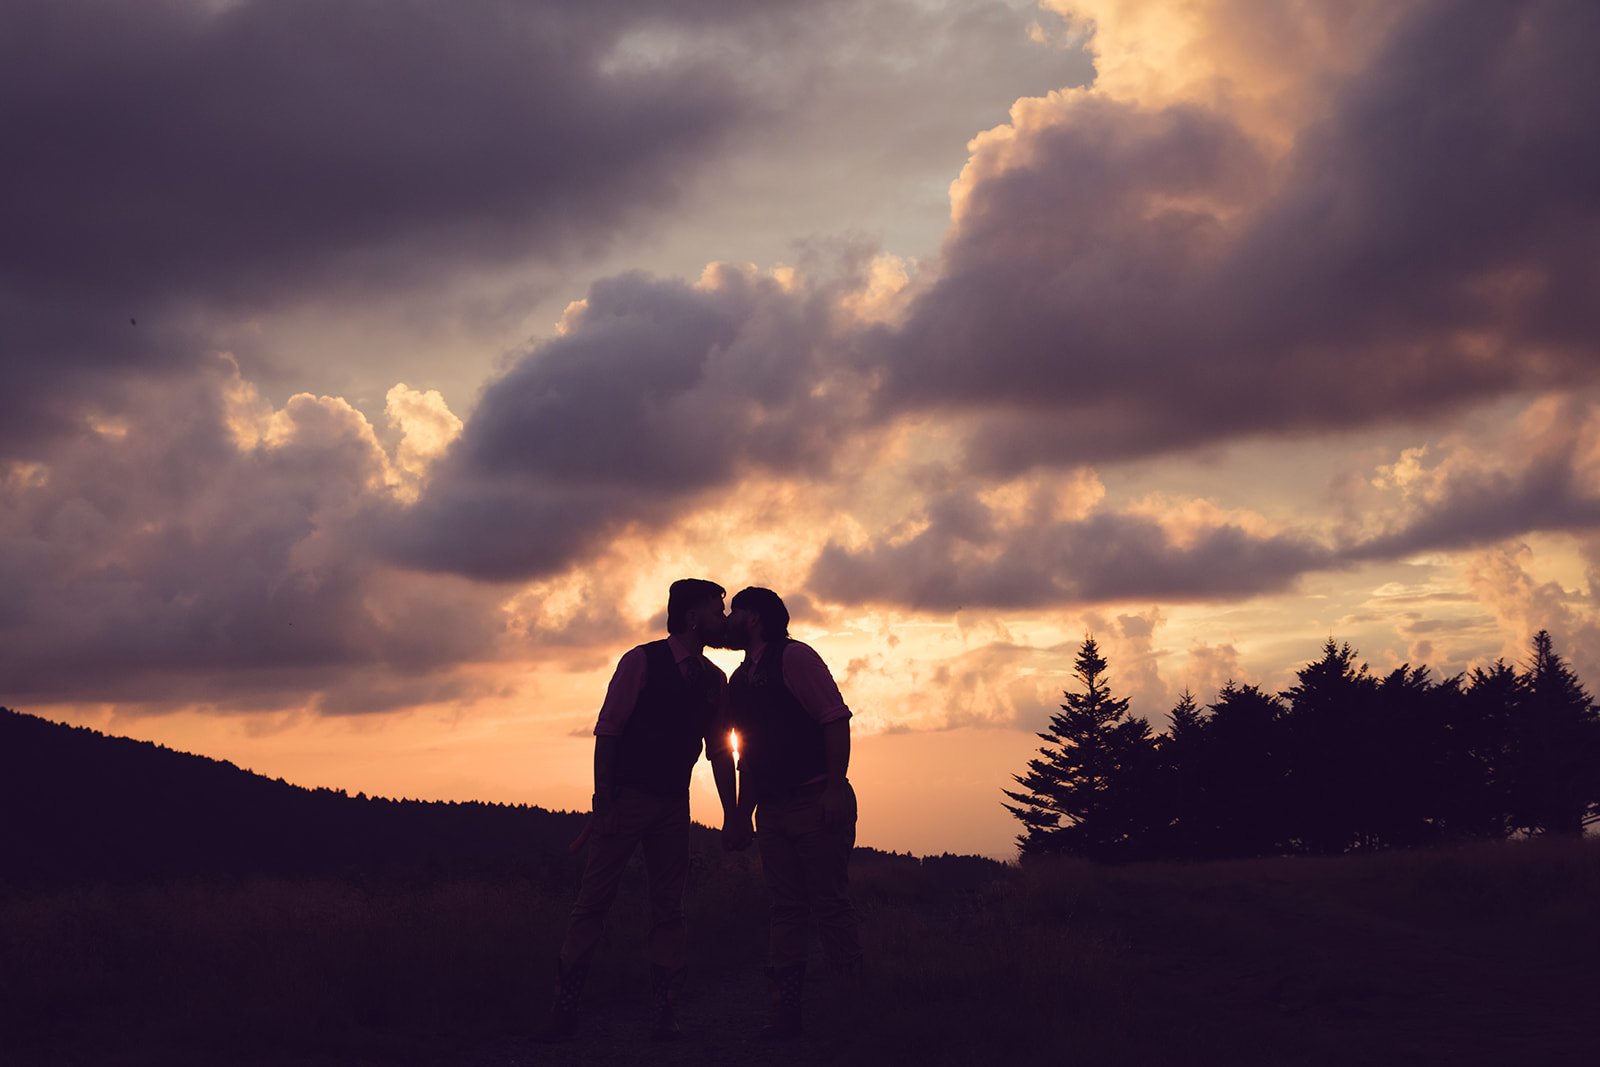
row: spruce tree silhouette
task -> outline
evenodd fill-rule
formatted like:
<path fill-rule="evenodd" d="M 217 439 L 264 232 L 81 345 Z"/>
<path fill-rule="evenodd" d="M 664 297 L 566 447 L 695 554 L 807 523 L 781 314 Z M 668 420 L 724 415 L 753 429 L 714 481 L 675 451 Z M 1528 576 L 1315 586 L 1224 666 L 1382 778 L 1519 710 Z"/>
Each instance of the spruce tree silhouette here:
<path fill-rule="evenodd" d="M 1523 678 L 1503 659 L 1488 667 L 1474 668 L 1461 692 L 1461 699 L 1451 724 L 1451 755 L 1446 800 L 1441 806 L 1446 820 L 1452 820 L 1457 836 L 1505 837 L 1511 830 L 1509 819 L 1512 792 L 1513 718 L 1522 701 Z"/>
<path fill-rule="evenodd" d="M 1161 789 L 1159 801 L 1166 816 L 1158 844 L 1163 855 L 1184 858 L 1207 855 L 1211 847 L 1212 829 L 1206 818 L 1205 799 L 1201 791 L 1199 768 L 1204 756 L 1206 717 L 1194 694 L 1186 688 L 1168 715 L 1168 728 L 1156 740 Z"/>
<path fill-rule="evenodd" d="M 1129 699 L 1113 697 L 1105 674 L 1107 665 L 1092 637 L 1086 638 L 1076 658 L 1074 672 L 1085 688 L 1081 694 L 1066 690 L 1060 712 L 1052 715 L 1048 731 L 1037 735 L 1046 743 L 1023 775 L 1012 776 L 1022 789 L 1003 791 L 1015 803 L 1005 805 L 1023 824 L 1025 831 L 1016 838 L 1024 856 L 1063 852 L 1097 859 L 1132 858 L 1149 851 L 1162 816 L 1157 803 L 1155 745 L 1146 722 L 1129 714 Z"/>
<path fill-rule="evenodd" d="M 1508 768 L 1509 825 L 1528 832 L 1580 836 L 1586 823 L 1594 820 L 1600 801 L 1600 715 L 1579 679 L 1555 651 L 1549 631 L 1540 630 L 1533 639 L 1533 655 L 1519 691 L 1520 701 L 1512 721 L 1512 759 Z"/>
<path fill-rule="evenodd" d="M 1448 705 L 1456 696 L 1453 683 L 1435 685 L 1426 666 L 1412 668 L 1404 664 L 1379 680 L 1374 697 L 1366 766 L 1372 778 L 1360 796 L 1356 822 L 1358 848 L 1373 849 L 1416 847 L 1434 842 L 1443 835 L 1438 813 L 1444 783 L 1440 772 L 1443 759 L 1448 756 L 1449 738 L 1443 727 L 1449 718 Z"/>
<path fill-rule="evenodd" d="M 1252 684 L 1241 686 L 1229 681 L 1210 708 L 1198 777 L 1207 815 L 1213 827 L 1212 856 L 1236 857 L 1274 854 L 1287 848 L 1290 828 L 1287 807 L 1287 763 L 1284 753 L 1286 739 L 1281 701 Z"/>
<path fill-rule="evenodd" d="M 1207 709 L 1187 689 L 1169 713 L 1167 730 L 1155 738 L 1108 686 L 1105 661 L 1092 638 L 1085 641 L 1075 664 L 1084 692 L 1071 692 L 1040 738 L 1047 743 L 1005 794 L 1025 831 L 1016 838 L 1024 857 L 1056 851 L 1098 859 L 1208 859 L 1292 853 L 1331 854 L 1412 847 L 1521 833 L 1577 836 L 1600 820 L 1600 710 L 1543 630 L 1532 639 L 1532 658 L 1521 672 L 1503 661 L 1436 682 L 1426 666 L 1402 665 L 1376 678 L 1349 645 L 1328 639 L 1319 658 L 1297 671 L 1297 684 L 1276 695 L 1230 681 Z"/>
<path fill-rule="evenodd" d="M 1304 852 L 1333 855 L 1363 844 L 1370 848 L 1371 795 L 1376 785 L 1375 749 L 1382 744 L 1374 714 L 1377 683 L 1348 643 L 1340 645 L 1330 638 L 1325 644 L 1322 657 L 1297 671 L 1297 684 L 1282 694 L 1289 707 L 1283 717 L 1286 744 L 1288 805 L 1294 836 Z"/>

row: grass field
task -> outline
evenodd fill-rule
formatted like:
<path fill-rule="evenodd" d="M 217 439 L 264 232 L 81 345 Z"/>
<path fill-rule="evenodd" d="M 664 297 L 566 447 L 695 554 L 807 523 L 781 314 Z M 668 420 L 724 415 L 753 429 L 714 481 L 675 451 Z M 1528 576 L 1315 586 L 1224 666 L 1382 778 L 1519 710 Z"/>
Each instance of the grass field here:
<path fill-rule="evenodd" d="M 264 880 L 5 894 L 0 904 L 0 1061 L 9 1064 L 458 1064 L 485 1067 L 523 1063 L 827 1063 L 1588 1064 L 1600 1061 L 1595 1011 L 1600 979 L 1600 847 L 1574 842 L 1540 842 L 1361 857 L 1108 868 L 1068 862 L 985 870 L 880 856 L 857 864 L 853 875 L 871 971 L 855 990 L 818 980 L 808 1000 L 811 1034 L 775 1055 L 758 1047 L 763 911 L 754 857 L 707 854 L 698 861 L 689 900 L 694 961 L 684 1012 L 689 1037 L 669 1049 L 643 1041 L 642 878 L 632 871 L 590 989 L 590 1027 L 575 1043 L 552 1051 L 527 1040 L 550 994 L 551 963 L 568 902 L 511 883 L 465 882 L 409 887 Z"/>

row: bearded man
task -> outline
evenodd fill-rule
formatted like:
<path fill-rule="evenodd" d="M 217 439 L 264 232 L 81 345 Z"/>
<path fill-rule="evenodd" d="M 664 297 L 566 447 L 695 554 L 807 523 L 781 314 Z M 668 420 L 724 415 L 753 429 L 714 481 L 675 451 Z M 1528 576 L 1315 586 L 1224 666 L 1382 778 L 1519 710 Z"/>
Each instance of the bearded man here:
<path fill-rule="evenodd" d="M 594 783 L 591 820 L 583 835 L 589 846 L 582 881 L 559 956 L 557 990 L 541 1039 L 564 1040 L 576 1030 L 581 991 L 626 865 L 637 847 L 643 852 L 652 922 L 644 954 L 650 963 L 655 1004 L 653 1039 L 680 1037 L 676 1008 L 688 947 L 682 906 L 690 861 L 689 777 L 703 750 L 710 760 L 726 812 L 735 807 L 734 769 L 723 720 L 726 676 L 702 654 L 705 646 L 722 642 L 726 624 L 722 586 L 702 579 L 680 579 L 669 587 L 666 638 L 632 648 L 618 662 L 595 726 Z"/>
<path fill-rule="evenodd" d="M 738 787 L 734 812 L 724 825 L 724 846 L 737 849 L 747 845 L 752 834 L 757 842 L 769 898 L 768 977 L 773 1016 L 761 1036 L 786 1039 L 801 1033 L 801 1008 L 810 930 L 814 923 L 828 963 L 838 971 L 857 976 L 863 966 L 855 913 L 848 897 L 847 865 L 855 840 L 857 801 L 847 777 L 850 749 L 850 712 L 824 662 L 812 647 L 788 637 L 789 614 L 781 598 L 769 588 L 749 587 L 733 596 L 725 637 L 726 645 L 746 650 L 728 685 L 729 718 L 739 737 Z"/>

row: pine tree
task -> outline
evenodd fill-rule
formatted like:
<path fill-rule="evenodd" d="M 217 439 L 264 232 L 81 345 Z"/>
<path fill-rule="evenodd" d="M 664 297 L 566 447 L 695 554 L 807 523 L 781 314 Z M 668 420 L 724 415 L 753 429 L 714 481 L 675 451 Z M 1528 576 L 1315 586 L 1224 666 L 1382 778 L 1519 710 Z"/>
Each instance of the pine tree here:
<path fill-rule="evenodd" d="M 1455 790 L 1451 796 L 1456 822 L 1465 833 L 1494 838 L 1505 837 L 1511 830 L 1510 819 L 1515 783 L 1513 722 L 1522 703 L 1525 681 L 1510 664 L 1498 658 L 1491 666 L 1474 668 L 1467 680 L 1451 730 L 1456 759 Z"/>
<path fill-rule="evenodd" d="M 1297 684 L 1281 694 L 1289 705 L 1285 716 L 1287 788 L 1294 836 L 1301 851 L 1331 855 L 1372 843 L 1370 821 L 1375 748 L 1382 743 L 1373 714 L 1377 684 L 1348 643 L 1340 645 L 1330 637 L 1324 645 L 1322 657 L 1297 671 Z"/>
<path fill-rule="evenodd" d="M 1200 766 L 1205 758 L 1204 753 L 1206 718 L 1194 694 L 1186 688 L 1168 715 L 1168 729 L 1157 738 L 1157 751 L 1163 798 L 1168 816 L 1163 851 L 1167 856 L 1192 857 L 1205 854 L 1208 849 L 1209 832 L 1205 798 L 1201 786 Z"/>
<path fill-rule="evenodd" d="M 1012 776 L 1021 789 L 1003 791 L 1014 803 L 1004 805 L 1025 827 L 1017 840 L 1024 856 L 1064 853 L 1102 859 L 1133 856 L 1150 847 L 1157 817 L 1154 795 L 1155 748 L 1147 722 L 1129 714 L 1129 699 L 1113 697 L 1105 674 L 1107 665 L 1092 637 L 1088 637 L 1075 660 L 1075 674 L 1085 688 L 1082 693 L 1067 691 L 1059 713 L 1052 715 L 1048 730 L 1037 735 L 1046 743 L 1023 775 Z"/>
<path fill-rule="evenodd" d="M 1444 729 L 1455 692 L 1454 683 L 1434 684 L 1427 666 L 1402 665 L 1389 673 L 1378 684 L 1365 765 L 1372 777 L 1363 791 L 1358 828 L 1367 835 L 1364 845 L 1370 848 L 1414 847 L 1438 841 L 1445 831 L 1440 816 L 1450 740 Z"/>
<path fill-rule="evenodd" d="M 1220 858 L 1276 854 L 1288 848 L 1292 823 L 1286 803 L 1286 776 L 1284 710 L 1278 698 L 1249 683 L 1240 687 L 1230 680 L 1211 706 L 1206 731 L 1205 757 L 1200 766 L 1200 788 L 1205 799 L 1212 837 L 1208 843 L 1209 855 Z"/>
<path fill-rule="evenodd" d="M 1579 836 L 1600 802 L 1600 714 L 1579 679 L 1554 650 L 1552 636 L 1542 629 L 1533 639 L 1533 657 L 1522 677 L 1521 698 L 1512 723 L 1512 752 L 1509 762 L 1510 824 L 1525 831 Z"/>

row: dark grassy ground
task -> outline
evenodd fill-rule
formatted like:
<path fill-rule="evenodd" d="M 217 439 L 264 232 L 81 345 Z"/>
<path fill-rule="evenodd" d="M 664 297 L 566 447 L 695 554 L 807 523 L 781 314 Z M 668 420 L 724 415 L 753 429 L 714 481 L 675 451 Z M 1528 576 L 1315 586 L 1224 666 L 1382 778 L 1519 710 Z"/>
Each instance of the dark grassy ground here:
<path fill-rule="evenodd" d="M 695 960 L 684 1012 L 691 1036 L 673 1048 L 642 1040 L 647 1011 L 642 963 L 642 887 L 634 871 L 590 988 L 590 1026 L 574 1044 L 551 1051 L 527 1039 L 547 999 L 566 902 L 515 884 L 478 881 L 407 888 L 271 880 L 5 894 L 0 901 L 0 1059 L 7 1064 L 352 1064 L 735 1063 L 758 1056 L 770 1063 L 1592 1064 L 1600 1061 L 1595 1015 L 1600 977 L 1600 847 L 1571 843 L 1496 844 L 1448 851 L 1349 858 L 1103 868 L 1069 862 L 1000 871 L 999 878 L 884 856 L 856 865 L 855 882 L 872 969 L 857 990 L 819 981 L 810 992 L 811 1036 L 773 1055 L 758 1046 L 762 905 L 754 857 L 707 854 L 698 865 L 689 899 Z"/>

